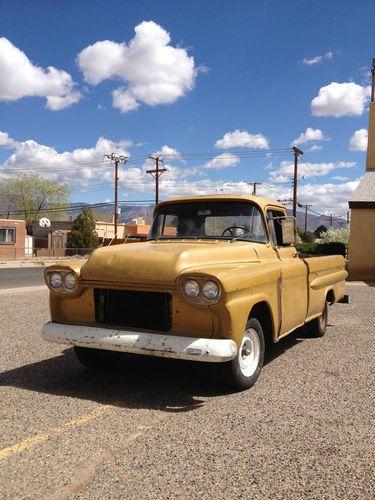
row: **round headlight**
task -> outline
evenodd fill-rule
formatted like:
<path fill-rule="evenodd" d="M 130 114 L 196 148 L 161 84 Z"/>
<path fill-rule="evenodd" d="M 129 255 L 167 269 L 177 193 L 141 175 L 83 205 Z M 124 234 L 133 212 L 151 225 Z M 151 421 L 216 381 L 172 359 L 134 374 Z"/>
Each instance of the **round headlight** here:
<path fill-rule="evenodd" d="M 49 282 L 50 282 L 51 287 L 56 289 L 61 288 L 63 281 L 62 275 L 61 274 L 57 272 L 53 272 L 50 276 Z"/>
<path fill-rule="evenodd" d="M 213 281 L 206 281 L 202 289 L 202 292 L 205 298 L 209 299 L 207 300 L 212 300 L 216 299 L 219 295 L 219 288 L 218 284 Z"/>
<path fill-rule="evenodd" d="M 190 298 L 194 298 L 198 296 L 200 292 L 200 288 L 198 282 L 194 280 L 189 280 L 185 282 L 183 286 L 183 290 L 186 296 Z"/>
<path fill-rule="evenodd" d="M 75 286 L 77 282 L 77 278 L 75 274 L 71 272 L 68 272 L 64 277 L 64 285 L 68 290 L 72 290 Z"/>

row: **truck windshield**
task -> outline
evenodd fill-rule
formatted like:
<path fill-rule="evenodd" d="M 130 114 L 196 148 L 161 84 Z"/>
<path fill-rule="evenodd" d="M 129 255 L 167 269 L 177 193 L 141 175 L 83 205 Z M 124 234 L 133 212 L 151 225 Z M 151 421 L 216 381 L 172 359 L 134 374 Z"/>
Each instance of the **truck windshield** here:
<path fill-rule="evenodd" d="M 241 240 L 264 243 L 268 241 L 267 233 L 262 214 L 257 206 L 250 202 L 216 201 L 206 201 L 177 203 L 161 206 L 156 212 L 148 238 L 149 240 L 170 239 L 208 239 Z"/>

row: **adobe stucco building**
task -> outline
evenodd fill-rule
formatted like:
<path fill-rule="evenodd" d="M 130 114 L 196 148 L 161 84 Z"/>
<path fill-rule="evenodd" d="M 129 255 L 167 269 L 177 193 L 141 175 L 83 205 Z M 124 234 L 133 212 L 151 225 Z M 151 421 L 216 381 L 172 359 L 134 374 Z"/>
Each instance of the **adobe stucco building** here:
<path fill-rule="evenodd" d="M 23 258 L 25 254 L 26 221 L 22 220 L 0 219 L 0 259 L 14 259 Z"/>
<path fill-rule="evenodd" d="M 372 87 L 371 100 L 369 109 L 368 143 L 366 161 L 366 171 L 349 204 L 351 211 L 351 225 L 349 245 L 349 279 L 356 280 L 375 280 L 375 105 L 374 98 L 375 76 L 375 59 L 373 59 L 372 74 Z"/>

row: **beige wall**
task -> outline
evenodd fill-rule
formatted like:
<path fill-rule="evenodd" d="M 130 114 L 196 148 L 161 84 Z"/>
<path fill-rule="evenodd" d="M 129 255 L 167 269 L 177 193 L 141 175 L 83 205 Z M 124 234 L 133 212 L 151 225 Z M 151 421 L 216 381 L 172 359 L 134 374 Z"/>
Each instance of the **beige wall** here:
<path fill-rule="evenodd" d="M 97 221 L 96 223 L 95 230 L 100 238 L 110 239 L 114 238 L 115 235 L 114 230 L 114 223 L 110 223 Z M 117 229 L 117 235 L 118 239 L 123 239 L 124 237 L 124 224 L 118 224 Z"/>
<path fill-rule="evenodd" d="M 351 228 L 349 244 L 349 279 L 356 280 L 375 280 L 375 209 L 357 209 L 352 209 L 351 218 Z"/>

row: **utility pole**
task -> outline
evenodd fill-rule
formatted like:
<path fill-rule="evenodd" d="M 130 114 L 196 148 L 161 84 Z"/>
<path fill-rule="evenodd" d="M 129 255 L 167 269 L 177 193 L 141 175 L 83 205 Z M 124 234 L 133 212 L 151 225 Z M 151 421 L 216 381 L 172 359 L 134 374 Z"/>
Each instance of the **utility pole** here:
<path fill-rule="evenodd" d="M 349 225 L 350 221 L 350 211 L 347 211 L 347 215 L 346 213 L 347 217 L 347 225 Z"/>
<path fill-rule="evenodd" d="M 256 187 L 257 185 L 261 185 L 263 183 L 259 182 L 251 182 L 247 184 L 252 185 L 253 185 L 253 190 L 252 195 L 256 195 Z"/>
<path fill-rule="evenodd" d="M 304 230 L 304 234 L 306 238 L 307 230 L 307 215 L 308 208 L 312 206 L 313 205 L 305 205 L 298 203 L 298 206 L 301 208 L 305 208 L 305 213 Z"/>
<path fill-rule="evenodd" d="M 373 58 L 372 61 L 372 67 L 371 71 L 372 77 L 371 94 L 371 102 L 374 102 L 375 92 L 375 58 Z"/>
<path fill-rule="evenodd" d="M 298 162 L 299 158 L 303 155 L 303 151 L 302 151 L 293 145 L 292 149 L 294 156 L 294 170 L 293 191 L 293 217 L 296 218 L 297 196 L 297 180 L 298 166 Z"/>
<path fill-rule="evenodd" d="M 114 153 L 110 154 L 112 155 L 104 155 L 104 158 L 106 158 L 114 162 L 115 166 L 115 196 L 114 219 L 114 237 L 116 240 L 117 236 L 117 230 L 118 210 L 118 179 L 119 181 L 118 174 L 118 167 L 119 163 L 121 163 L 126 164 L 129 160 L 129 158 L 124 156 L 118 156 Z"/>
<path fill-rule="evenodd" d="M 330 225 L 332 228 L 333 224 L 333 214 L 331 214 L 330 217 Z"/>
<path fill-rule="evenodd" d="M 150 159 L 154 161 L 156 169 L 152 170 L 147 170 L 146 172 L 152 175 L 152 176 L 155 180 L 155 206 L 157 206 L 159 202 L 159 178 L 162 174 L 164 172 L 168 170 L 164 168 L 159 168 L 159 162 L 163 162 L 163 158 L 159 155 L 154 157 L 153 156 L 149 156 Z"/>

